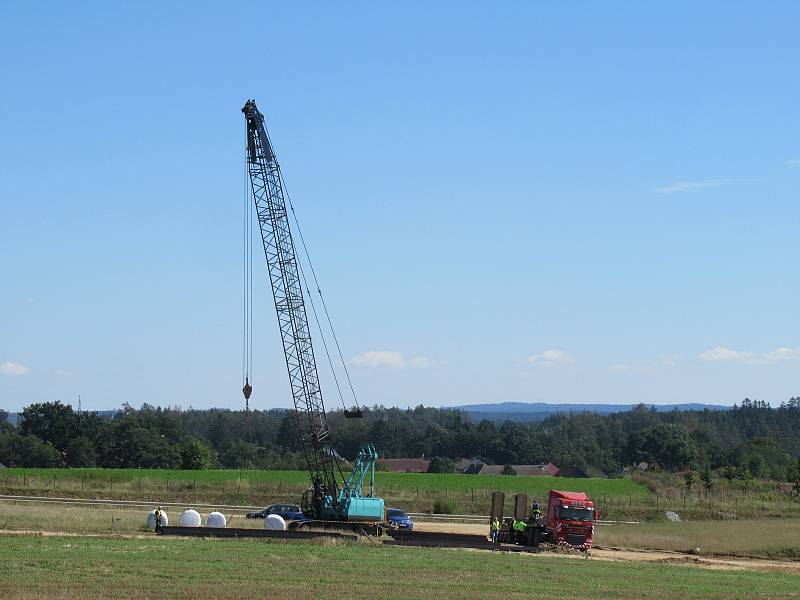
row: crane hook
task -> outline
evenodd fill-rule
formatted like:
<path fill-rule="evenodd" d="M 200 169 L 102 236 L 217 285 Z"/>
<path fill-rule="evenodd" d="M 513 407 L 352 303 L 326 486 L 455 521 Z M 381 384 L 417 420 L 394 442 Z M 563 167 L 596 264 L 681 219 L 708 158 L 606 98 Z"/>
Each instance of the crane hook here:
<path fill-rule="evenodd" d="M 242 387 L 242 391 L 246 400 L 250 400 L 249 399 L 252 393 L 252 387 L 249 383 L 248 379 L 246 377 L 246 382 L 243 388 Z"/>

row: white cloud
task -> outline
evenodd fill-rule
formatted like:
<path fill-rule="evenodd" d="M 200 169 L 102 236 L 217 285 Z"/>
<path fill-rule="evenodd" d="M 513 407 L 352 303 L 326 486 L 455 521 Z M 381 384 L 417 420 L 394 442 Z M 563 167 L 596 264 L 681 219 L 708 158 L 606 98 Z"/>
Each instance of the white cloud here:
<path fill-rule="evenodd" d="M 663 367 L 673 367 L 677 365 L 680 359 L 680 357 L 676 355 L 669 356 L 663 357 L 658 360 L 657 365 Z"/>
<path fill-rule="evenodd" d="M 787 166 L 788 165 L 794 165 L 792 166 L 800 165 L 800 158 L 793 158 L 786 161 Z"/>
<path fill-rule="evenodd" d="M 782 347 L 784 348 L 779 348 L 763 356 L 769 362 L 792 361 L 800 361 L 800 348 L 794 348 Z"/>
<path fill-rule="evenodd" d="M 0 363 L 0 373 L 7 375 L 24 375 L 30 371 L 29 367 L 16 363 L 9 361 L 5 361 L 7 362 Z"/>
<path fill-rule="evenodd" d="M 754 355 L 750 352 L 745 352 L 733 350 L 722 346 L 718 346 L 700 354 L 700 359 L 707 362 L 745 362 L 753 359 Z"/>
<path fill-rule="evenodd" d="M 656 368 L 652 365 L 646 364 L 640 365 L 618 364 L 613 364 L 608 367 L 608 371 L 611 373 L 620 374 L 641 374 L 652 373 Z"/>
<path fill-rule="evenodd" d="M 414 357 L 408 361 L 408 366 L 414 368 L 428 368 L 434 365 L 434 361 L 429 358 L 421 356 L 417 356 L 419 357 Z"/>
<path fill-rule="evenodd" d="M 714 188 L 737 181 L 733 179 L 711 179 L 709 180 L 681 181 L 674 182 L 666 186 L 654 189 L 655 193 L 663 194 L 692 192 L 701 191 L 699 190 Z"/>
<path fill-rule="evenodd" d="M 554 349 L 549 349 L 539 354 L 528 357 L 528 363 L 536 367 L 552 368 L 571 365 L 575 363 L 574 359 L 562 350 Z"/>
<path fill-rule="evenodd" d="M 759 354 L 746 351 L 739 351 L 720 346 L 718 346 L 700 354 L 700 359 L 707 362 L 723 362 L 743 364 L 771 364 L 783 362 L 800 361 L 800 348 L 796 348 L 782 347 L 770 352 L 763 354 Z"/>
<path fill-rule="evenodd" d="M 427 368 L 434 365 L 434 361 L 428 357 L 418 356 L 407 359 L 401 352 L 381 350 L 383 351 L 369 351 L 354 357 L 351 362 L 355 367 L 374 368 L 393 368 L 397 369 L 408 368 Z"/>

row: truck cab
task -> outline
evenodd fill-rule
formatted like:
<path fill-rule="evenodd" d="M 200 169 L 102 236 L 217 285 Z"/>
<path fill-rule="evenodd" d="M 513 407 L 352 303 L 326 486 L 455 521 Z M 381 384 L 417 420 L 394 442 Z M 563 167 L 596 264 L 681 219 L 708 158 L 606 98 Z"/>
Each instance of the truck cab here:
<path fill-rule="evenodd" d="M 594 504 L 584 492 L 569 492 L 550 490 L 549 495 L 546 523 L 546 528 L 550 538 L 557 544 L 567 545 L 584 550 L 591 549 L 595 522 L 597 518 L 597 514 Z"/>

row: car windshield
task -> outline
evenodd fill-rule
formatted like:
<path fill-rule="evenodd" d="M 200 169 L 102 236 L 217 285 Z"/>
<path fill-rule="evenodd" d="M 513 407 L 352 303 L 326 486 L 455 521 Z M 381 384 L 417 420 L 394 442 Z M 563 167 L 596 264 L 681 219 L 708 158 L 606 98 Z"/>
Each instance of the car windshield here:
<path fill-rule="evenodd" d="M 563 520 L 582 521 L 594 521 L 594 510 L 590 508 L 577 506 L 570 507 L 561 507 L 559 511 L 559 519 Z"/>
<path fill-rule="evenodd" d="M 401 518 L 406 516 L 405 512 L 401 510 L 397 509 L 389 509 L 388 512 L 388 517 Z"/>

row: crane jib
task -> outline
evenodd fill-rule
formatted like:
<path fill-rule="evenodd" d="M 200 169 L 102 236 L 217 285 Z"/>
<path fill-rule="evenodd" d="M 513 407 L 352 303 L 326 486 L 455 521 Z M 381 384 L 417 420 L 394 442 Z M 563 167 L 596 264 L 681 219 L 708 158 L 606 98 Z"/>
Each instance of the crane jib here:
<path fill-rule="evenodd" d="M 253 101 L 249 100 L 243 108 L 247 125 L 248 171 L 274 299 L 294 404 L 299 436 L 303 445 L 303 451 L 308 464 L 316 498 L 329 497 L 336 503 L 338 496 L 336 474 L 340 472 L 336 457 L 330 447 L 328 427 L 304 301 L 294 244 L 292 239 L 280 169 L 264 125 L 264 118 Z"/>
<path fill-rule="evenodd" d="M 384 499 L 375 496 L 375 465 L 379 455 L 370 443 L 358 452 L 353 470 L 347 478 L 343 478 L 337 454 L 332 446 L 303 294 L 303 282 L 289 221 L 283 179 L 261 114 L 253 100 L 248 100 L 242 109 L 247 124 L 247 169 L 267 265 L 295 410 L 295 421 L 309 471 L 312 486 L 304 496 L 303 511 L 318 519 L 383 521 L 385 517 Z M 345 417 L 361 417 L 361 411 L 357 404 L 352 411 L 345 411 Z M 360 492 L 369 477 L 369 494 L 365 496 Z"/>

